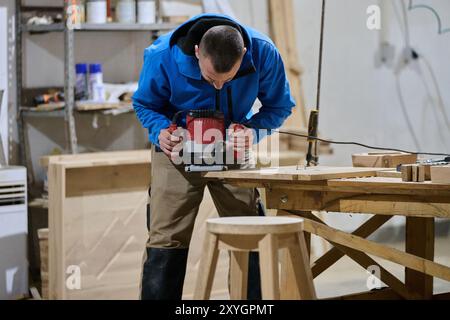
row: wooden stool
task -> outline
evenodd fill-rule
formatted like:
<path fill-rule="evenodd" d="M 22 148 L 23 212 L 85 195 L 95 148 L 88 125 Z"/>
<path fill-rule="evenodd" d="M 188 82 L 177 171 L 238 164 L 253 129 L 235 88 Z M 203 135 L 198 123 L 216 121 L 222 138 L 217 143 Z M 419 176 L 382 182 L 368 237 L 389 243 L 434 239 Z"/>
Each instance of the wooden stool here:
<path fill-rule="evenodd" d="M 227 217 L 224 218 L 207 219 L 207 231 L 204 249 L 200 264 L 194 295 L 194 299 L 209 299 L 218 258 L 219 250 L 224 249 L 231 251 L 230 268 L 230 298 L 234 300 L 247 298 L 248 254 L 251 250 L 259 252 L 260 264 L 262 299 L 280 300 L 279 274 L 278 267 L 278 249 L 285 248 L 289 251 L 287 262 L 294 272 L 297 294 L 303 299 L 317 299 L 313 283 L 307 250 L 303 233 L 303 219 L 286 217 Z"/>

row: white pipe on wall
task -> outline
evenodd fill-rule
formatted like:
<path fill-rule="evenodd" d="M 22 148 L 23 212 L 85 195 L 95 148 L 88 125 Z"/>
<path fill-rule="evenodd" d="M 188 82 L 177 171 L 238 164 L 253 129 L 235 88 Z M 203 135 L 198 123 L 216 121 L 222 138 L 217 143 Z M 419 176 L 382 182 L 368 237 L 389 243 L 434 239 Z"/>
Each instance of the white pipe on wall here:
<path fill-rule="evenodd" d="M 8 114 L 8 41 L 7 37 L 8 23 L 7 7 L 0 7 L 0 90 L 3 90 L 3 97 L 1 101 L 0 110 L 0 136 L 2 140 L 3 152 L 7 163 L 9 158 L 8 155 Z"/>

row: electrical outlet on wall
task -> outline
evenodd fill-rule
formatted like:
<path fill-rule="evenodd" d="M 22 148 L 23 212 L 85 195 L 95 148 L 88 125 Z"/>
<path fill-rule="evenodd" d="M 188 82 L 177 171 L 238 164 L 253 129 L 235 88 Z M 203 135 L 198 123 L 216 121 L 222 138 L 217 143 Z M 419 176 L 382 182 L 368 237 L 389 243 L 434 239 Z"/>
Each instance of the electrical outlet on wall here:
<path fill-rule="evenodd" d="M 397 73 L 401 72 L 405 67 L 410 66 L 410 67 L 415 65 L 415 61 L 418 57 L 417 53 L 415 51 L 412 47 L 404 47 L 399 56 L 395 67 L 394 72 Z"/>
<path fill-rule="evenodd" d="M 378 68 L 382 67 L 384 65 L 389 68 L 393 68 L 395 59 L 395 46 L 391 44 L 388 42 L 381 42 L 380 46 L 375 54 L 375 67 Z"/>

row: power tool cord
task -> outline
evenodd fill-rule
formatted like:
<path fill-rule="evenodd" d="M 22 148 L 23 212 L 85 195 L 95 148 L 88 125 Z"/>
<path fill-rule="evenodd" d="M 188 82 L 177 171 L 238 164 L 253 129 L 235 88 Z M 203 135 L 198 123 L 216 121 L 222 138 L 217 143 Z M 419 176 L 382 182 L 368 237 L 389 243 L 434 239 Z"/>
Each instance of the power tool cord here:
<path fill-rule="evenodd" d="M 289 135 L 306 138 L 312 140 L 333 144 L 344 145 L 355 145 L 370 149 L 387 151 L 391 151 L 407 153 L 415 154 L 419 155 L 440 156 L 449 157 L 450 153 L 435 153 L 416 151 L 410 151 L 401 149 L 393 148 L 382 147 L 372 146 L 352 141 L 337 141 L 329 140 L 303 134 L 289 132 L 278 130 L 274 130 L 271 132 L 277 132 L 283 134 Z"/>

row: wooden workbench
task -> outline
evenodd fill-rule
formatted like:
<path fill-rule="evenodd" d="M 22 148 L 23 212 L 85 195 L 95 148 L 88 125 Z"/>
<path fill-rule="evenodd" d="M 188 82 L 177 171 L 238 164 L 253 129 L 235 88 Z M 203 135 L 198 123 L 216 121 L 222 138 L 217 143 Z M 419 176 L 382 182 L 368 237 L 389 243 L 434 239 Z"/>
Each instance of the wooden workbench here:
<path fill-rule="evenodd" d="M 277 168 L 256 170 L 216 172 L 207 173 L 205 177 L 224 181 L 231 184 L 253 188 L 265 188 L 268 209 L 277 209 L 280 215 L 293 214 L 301 216 L 305 219 L 305 236 L 308 241 L 311 233 L 328 240 L 335 247 L 312 263 L 313 276 L 317 277 L 345 254 L 367 270 L 368 266 L 379 266 L 381 280 L 390 288 L 356 294 L 340 298 L 382 299 L 395 298 L 415 299 L 450 298 L 450 294 L 433 295 L 433 276 L 450 282 L 450 267 L 434 262 L 434 218 L 450 218 L 450 185 L 427 182 L 420 183 L 412 182 L 402 182 L 400 178 L 382 177 L 377 176 L 376 170 L 359 171 L 354 168 L 318 168 L 307 171 L 294 167 Z M 394 216 L 404 216 L 406 220 L 405 252 L 365 239 Z M 313 211 L 324 211 L 348 213 L 373 214 L 372 217 L 350 234 L 327 225 L 315 215 Z M 405 283 L 401 281 L 384 268 L 369 255 L 392 261 L 405 267 Z M 291 274 L 287 267 L 283 267 L 282 278 L 283 293 L 287 296 L 292 293 L 289 284 Z"/>

